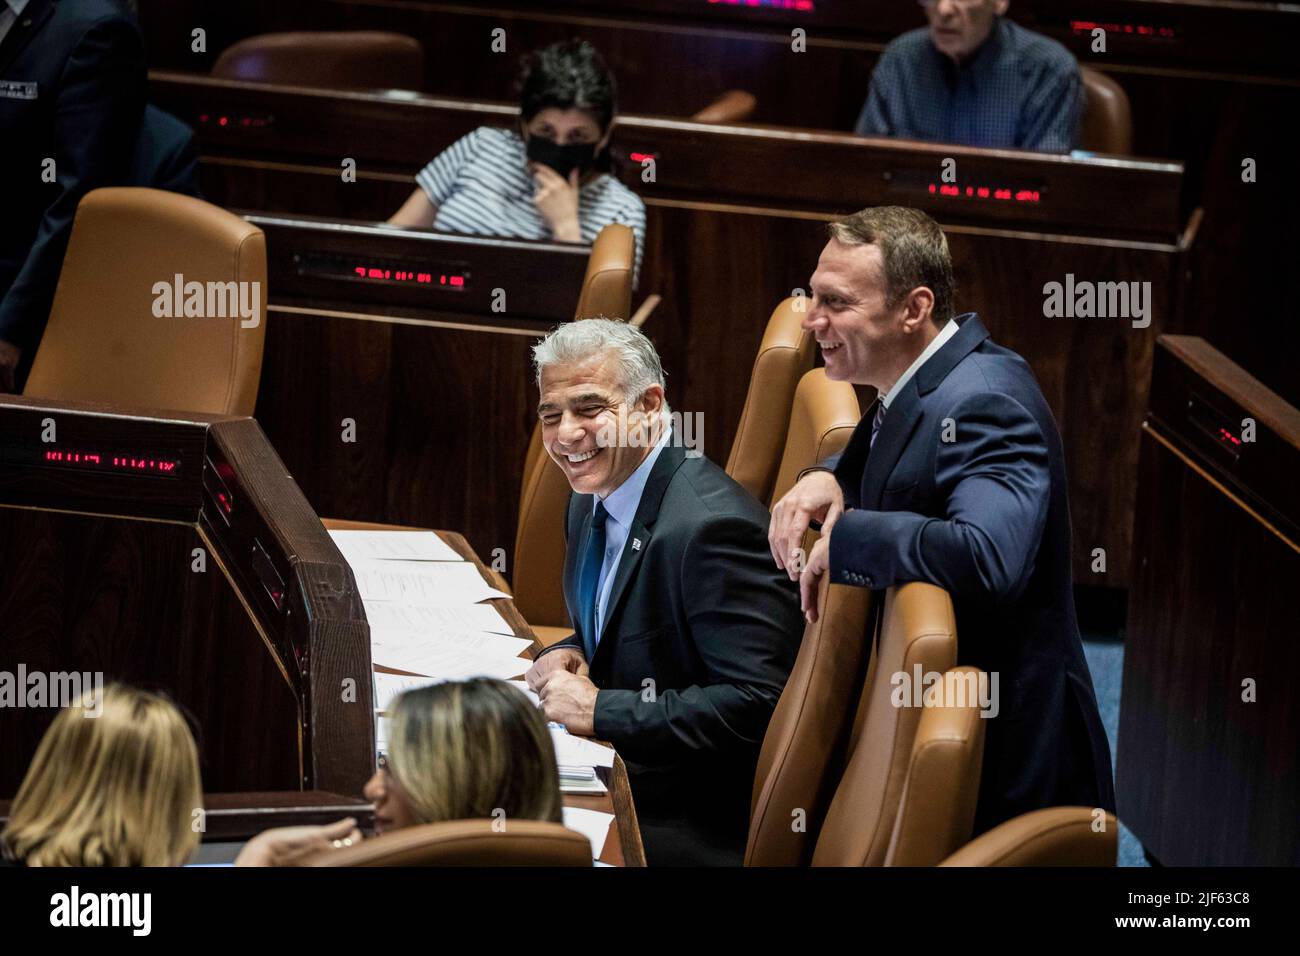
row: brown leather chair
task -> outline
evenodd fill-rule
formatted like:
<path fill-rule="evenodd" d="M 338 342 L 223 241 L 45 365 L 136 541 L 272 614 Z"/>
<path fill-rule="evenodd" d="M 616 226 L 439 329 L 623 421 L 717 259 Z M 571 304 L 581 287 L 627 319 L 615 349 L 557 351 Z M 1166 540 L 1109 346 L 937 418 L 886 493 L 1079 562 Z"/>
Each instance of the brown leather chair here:
<path fill-rule="evenodd" d="M 1117 865 L 1118 824 L 1114 815 L 1105 812 L 1103 829 L 1095 829 L 1096 812 L 1093 808 L 1066 806 L 1046 808 L 1023 814 L 984 833 L 941 862 L 940 866 L 962 866 L 1109 867 Z"/>
<path fill-rule="evenodd" d="M 145 188 L 104 188 L 87 193 L 78 207 L 53 306 L 23 394 L 34 397 L 219 414 L 253 415 L 258 390 L 266 320 L 267 282 L 265 238 L 261 230 L 225 210 L 189 196 Z M 258 326 L 243 329 L 240 317 L 155 317 L 155 283 L 166 284 L 168 301 L 178 273 L 186 283 L 258 283 Z"/>
<path fill-rule="evenodd" d="M 784 300 L 771 313 L 754 364 L 742 414 L 725 471 L 760 501 L 768 502 L 780 466 L 796 388 L 805 372 L 812 368 L 816 344 L 811 334 L 801 329 L 800 324 L 804 314 L 794 308 L 801 300 L 792 297 Z"/>
<path fill-rule="evenodd" d="M 823 576 L 818 598 L 819 619 L 806 627 L 793 670 L 780 697 L 763 740 L 754 783 L 749 834 L 744 861 L 746 866 L 797 866 L 809 864 L 825 813 L 840 777 L 851 719 L 865 676 L 872 645 L 867 638 L 872 593 L 865 589 L 830 584 Z"/>
<path fill-rule="evenodd" d="M 543 449 L 540 426 L 534 427 L 527 450 L 523 474 L 512 578 L 513 599 L 522 616 L 532 626 L 539 642 L 547 646 L 573 633 L 568 625 L 562 587 L 565 550 L 564 522 L 570 487 L 565 477 Z M 616 224 L 604 227 L 594 243 L 575 314 L 575 320 L 599 317 L 626 319 L 630 309 L 635 248 L 633 231 L 627 226 Z"/>
<path fill-rule="evenodd" d="M 1124 155 L 1130 154 L 1132 147 L 1132 120 L 1129 98 L 1121 86 L 1107 75 L 1091 68 L 1080 66 L 1080 72 L 1085 92 L 1085 102 L 1080 125 L 1079 148 L 1094 152 Z"/>
<path fill-rule="evenodd" d="M 221 53 L 212 69 L 212 75 L 217 78 L 310 87 L 347 88 L 423 89 L 424 53 L 422 45 L 412 37 L 387 32 L 367 31 L 340 32 L 288 32 L 257 35 L 237 42 Z"/>
<path fill-rule="evenodd" d="M 976 683 L 983 674 L 976 668 L 963 666 L 948 670 L 943 680 L 951 680 L 956 691 L 952 698 L 945 697 L 939 705 L 923 707 L 912 748 L 904 788 L 884 866 L 935 866 L 970 839 L 975 817 L 983 755 L 985 719 L 981 717 Z"/>
<path fill-rule="evenodd" d="M 712 102 L 692 115 L 691 119 L 696 122 L 718 124 L 739 122 L 751 117 L 756 108 L 757 102 L 755 95 L 743 90 L 733 89 L 725 92 Z"/>
<path fill-rule="evenodd" d="M 946 591 L 928 583 L 914 582 L 887 590 L 878 627 L 878 642 L 862 690 L 849 743 L 848 760 L 820 831 L 812 861 L 815 866 L 881 866 L 886 861 L 912 758 L 912 749 L 924 708 L 916 706 L 894 706 L 892 676 L 901 672 L 912 678 L 918 665 L 923 673 L 944 673 L 956 665 L 957 639 L 952 603 Z"/>
<path fill-rule="evenodd" d="M 381 867 L 386 866 L 419 867 L 501 866 L 529 867 L 592 867 L 592 845 L 586 837 L 557 823 L 538 821 L 507 821 L 503 832 L 494 831 L 495 820 L 475 819 L 430 824 L 400 829 L 343 849 L 324 851 L 305 862 L 307 866 Z"/>
<path fill-rule="evenodd" d="M 830 380 L 822 367 L 805 372 L 797 387 L 791 408 L 785 446 L 771 491 L 769 504 L 774 503 L 789 491 L 803 471 L 833 455 L 843 451 L 859 421 L 861 413 L 856 391 L 850 383 Z"/>

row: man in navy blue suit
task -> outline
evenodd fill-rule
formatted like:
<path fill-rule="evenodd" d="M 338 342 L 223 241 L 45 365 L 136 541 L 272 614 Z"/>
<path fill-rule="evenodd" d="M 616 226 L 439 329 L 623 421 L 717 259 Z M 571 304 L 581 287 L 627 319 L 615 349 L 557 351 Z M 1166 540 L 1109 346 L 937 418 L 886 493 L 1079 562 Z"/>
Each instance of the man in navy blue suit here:
<path fill-rule="evenodd" d="M 829 378 L 876 387 L 879 396 L 860 423 L 842 455 L 805 475 L 774 507 L 768 537 L 776 563 L 801 583 L 803 613 L 814 621 L 818 581 L 828 570 L 833 583 L 880 589 L 911 581 L 930 581 L 951 593 L 956 612 L 959 661 L 999 675 L 1000 711 L 988 721 L 975 831 L 979 833 L 1026 811 L 1061 804 L 1115 809 L 1110 757 L 1079 635 L 1072 592 L 1070 527 L 1063 453 L 1054 418 L 1025 360 L 993 342 L 976 314 L 954 315 L 952 268 L 946 238 L 934 220 L 916 209 L 881 207 L 864 210 L 830 225 L 830 237 L 811 279 L 811 300 L 803 325 L 816 336 Z M 818 520 L 824 533 L 805 560 L 800 548 L 805 529 Z"/>

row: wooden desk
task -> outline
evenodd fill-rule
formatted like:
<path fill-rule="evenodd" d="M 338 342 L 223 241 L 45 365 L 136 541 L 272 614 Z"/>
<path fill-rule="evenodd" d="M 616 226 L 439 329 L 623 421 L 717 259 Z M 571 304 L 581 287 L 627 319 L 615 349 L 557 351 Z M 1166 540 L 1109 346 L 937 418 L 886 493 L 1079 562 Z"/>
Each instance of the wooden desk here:
<path fill-rule="evenodd" d="M 1300 499 L 1294 488 L 1300 468 L 1300 412 L 1198 337 L 1164 336 L 1156 355 L 1150 409 L 1143 431 L 1135 541 L 1135 581 L 1130 591 L 1118 733 L 1116 784 L 1119 816 L 1161 863 L 1173 866 L 1300 866 L 1300 698 L 1294 676 L 1300 668 L 1300 588 Z M 1253 434 L 1244 431 L 1246 419 L 1254 422 Z"/>
<path fill-rule="evenodd" d="M 615 866 L 645 866 L 645 857 L 629 783 L 622 759 L 616 755 L 613 768 L 597 770 L 610 792 L 602 795 L 563 794 L 564 806 L 612 813 L 615 817 L 599 860 Z M 535 642 L 519 656 L 524 662 L 530 661 L 541 650 L 530 627 L 509 599 L 495 599 L 488 602 L 501 614 L 517 636 Z M 463 536 L 455 532 L 437 531 L 438 535 L 466 560 L 472 562 L 491 586 L 507 589 L 502 577 L 483 564 Z M 326 528 L 334 529 L 426 530 L 415 528 L 331 519 L 325 519 Z M 402 674 L 411 673 L 375 665 L 375 672 Z M 521 664 L 520 677 L 527 667 Z"/>

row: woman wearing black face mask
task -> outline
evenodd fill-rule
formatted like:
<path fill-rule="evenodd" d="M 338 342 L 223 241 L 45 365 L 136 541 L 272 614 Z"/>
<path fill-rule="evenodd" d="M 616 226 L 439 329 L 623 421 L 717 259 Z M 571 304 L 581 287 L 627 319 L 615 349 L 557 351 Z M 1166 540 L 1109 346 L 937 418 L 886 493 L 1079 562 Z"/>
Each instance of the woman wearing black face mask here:
<path fill-rule="evenodd" d="M 597 51 L 585 41 L 568 41 L 525 56 L 519 87 L 521 102 L 518 129 L 480 127 L 447 148 L 417 175 L 418 188 L 389 222 L 400 225 L 432 227 L 439 231 L 590 243 L 604 226 L 618 221 L 632 228 L 636 239 L 635 277 L 639 272 L 645 229 L 645 204 L 609 173 L 608 145 L 615 111 L 614 80 Z"/>

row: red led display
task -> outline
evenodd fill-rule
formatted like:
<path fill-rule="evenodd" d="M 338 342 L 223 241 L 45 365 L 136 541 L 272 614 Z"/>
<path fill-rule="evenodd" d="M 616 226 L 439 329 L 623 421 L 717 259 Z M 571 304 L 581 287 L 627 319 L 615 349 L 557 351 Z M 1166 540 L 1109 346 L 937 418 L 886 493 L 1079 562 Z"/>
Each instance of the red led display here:
<path fill-rule="evenodd" d="M 1108 34 L 1119 34 L 1172 39 L 1177 35 L 1172 27 L 1131 24 L 1108 23 L 1080 20 L 1070 20 L 1070 28 L 1075 35 L 1091 34 L 1094 29 L 1101 28 Z"/>
<path fill-rule="evenodd" d="M 75 470 L 96 471 L 105 471 L 175 477 L 179 476 L 182 462 L 179 457 L 150 454 L 134 450 L 119 450 L 109 451 L 80 448 L 65 449 L 45 448 L 39 452 L 38 462 L 44 465 Z"/>
<path fill-rule="evenodd" d="M 198 124 L 202 126 L 215 125 L 222 127 L 259 128 L 265 128 L 271 126 L 273 122 L 273 117 L 267 116 L 235 116 L 224 114 L 215 114 L 203 113 L 198 115 Z"/>
<path fill-rule="evenodd" d="M 432 273 L 401 269 L 381 268 L 372 266 L 356 265 L 351 268 L 352 274 L 359 278 L 393 282 L 437 285 L 442 287 L 463 288 L 466 282 L 465 275 L 449 274 L 441 274 L 435 278 Z"/>
<path fill-rule="evenodd" d="M 928 186 L 929 194 L 953 198 L 965 198 L 985 200 L 1007 201 L 1036 204 L 1041 201 L 1041 195 L 1039 190 L 1025 188 L 1014 190 L 1009 187 L 981 186 L 970 186 L 960 187 L 954 184 L 940 184 L 931 182 Z"/>

